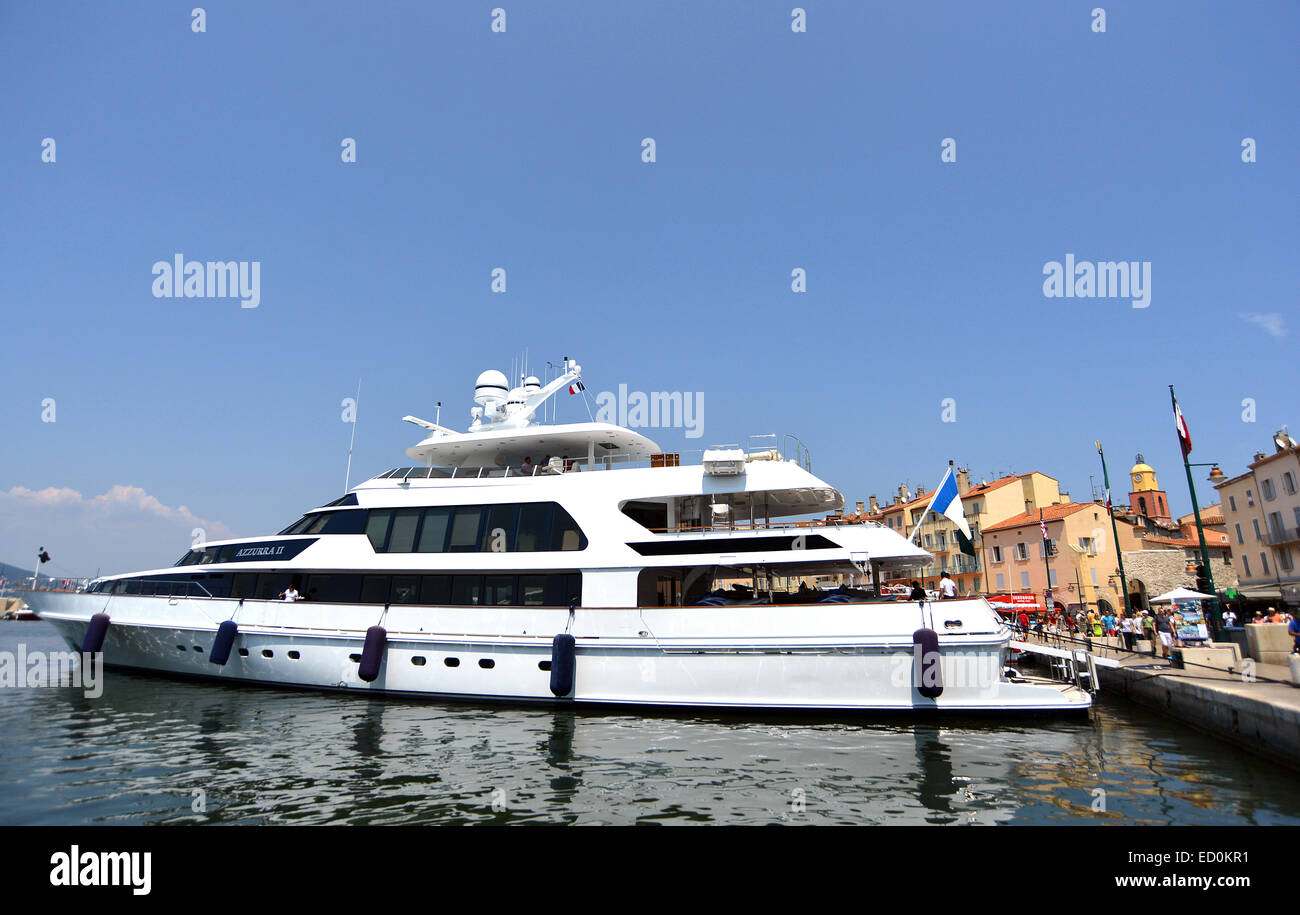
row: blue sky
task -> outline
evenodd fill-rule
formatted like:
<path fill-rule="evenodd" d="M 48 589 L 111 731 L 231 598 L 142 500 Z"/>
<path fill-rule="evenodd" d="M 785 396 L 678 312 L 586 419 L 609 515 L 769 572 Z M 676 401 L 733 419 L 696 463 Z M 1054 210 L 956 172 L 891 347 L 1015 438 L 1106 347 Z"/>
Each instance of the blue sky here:
<path fill-rule="evenodd" d="M 1293 4 L 1106 4 L 1106 33 L 1093 32 L 1090 3 L 807 3 L 807 32 L 791 32 L 791 2 L 505 4 L 506 33 L 492 33 L 490 4 L 206 4 L 206 33 L 190 30 L 193 2 L 182 4 L 0 4 L 0 293 L 7 347 L 0 369 L 0 559 L 23 564 L 41 540 L 69 573 L 167 564 L 185 549 L 192 523 L 241 535 L 270 532 L 341 492 L 349 437 L 339 404 L 364 376 L 353 479 L 399 465 L 420 431 L 399 421 L 407 412 L 464 425 L 476 375 L 529 353 L 536 367 L 567 354 L 582 361 L 589 390 L 702 391 L 705 435 L 689 442 L 679 429 L 647 431 L 668 447 L 694 448 L 759 432 L 794 432 L 811 446 L 815 470 L 854 501 L 908 483 L 934 485 L 950 457 L 979 475 L 1039 468 L 1085 499 L 1102 438 L 1115 478 L 1143 451 L 1181 512 L 1189 508 L 1166 387 L 1176 384 L 1200 459 L 1235 473 L 1296 413 L 1297 93 L 1300 8 Z M 180 253 L 191 259 L 260 261 L 261 306 L 248 310 L 231 298 L 154 298 L 152 265 Z M 1042 265 L 1070 253 L 1080 260 L 1151 261 L 1152 301 L 1044 298 Z M 586 419 L 579 397 L 561 397 L 560 419 Z M 507 269 L 507 292 L 490 291 L 492 268 Z M 340 162 L 342 138 L 356 139 L 357 162 Z M 1256 139 L 1258 162 L 1241 162 L 1242 138 Z M 940 142 L 956 139 L 957 162 L 940 162 Z M 807 270 L 807 293 L 791 292 L 793 268 Z M 655 138 L 657 161 L 642 162 L 642 138 Z M 943 398 L 956 399 L 956 422 L 941 422 Z M 1242 399 L 1255 399 L 1256 422 L 1242 422 Z M 56 162 L 41 162 L 45 137 L 56 140 Z M 44 399 L 54 398 L 56 422 L 41 422 Z M 45 503 L 13 490 L 58 490 Z"/>

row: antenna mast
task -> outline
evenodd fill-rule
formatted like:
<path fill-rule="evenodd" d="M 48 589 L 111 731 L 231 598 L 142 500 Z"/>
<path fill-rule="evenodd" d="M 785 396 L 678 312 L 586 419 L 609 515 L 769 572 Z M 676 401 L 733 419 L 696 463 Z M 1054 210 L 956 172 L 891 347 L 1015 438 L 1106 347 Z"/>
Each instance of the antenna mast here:
<path fill-rule="evenodd" d="M 347 466 L 347 471 L 345 479 L 345 494 L 350 490 L 350 469 L 357 421 L 359 409 L 359 396 L 362 379 L 359 377 L 357 390 L 353 413 L 352 426 L 348 455 Z"/>

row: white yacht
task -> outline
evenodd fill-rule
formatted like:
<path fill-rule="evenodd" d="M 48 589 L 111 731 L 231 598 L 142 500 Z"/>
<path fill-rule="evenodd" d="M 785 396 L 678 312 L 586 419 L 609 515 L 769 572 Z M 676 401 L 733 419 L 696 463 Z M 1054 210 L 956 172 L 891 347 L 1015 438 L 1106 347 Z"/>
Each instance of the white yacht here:
<path fill-rule="evenodd" d="M 212 542 L 191 550 L 172 567 L 98 579 L 86 591 L 32 591 L 25 598 L 77 651 L 100 652 L 109 667 L 273 686 L 514 702 L 828 710 L 1067 711 L 1088 709 L 1091 696 L 1075 686 L 1020 677 L 1006 667 L 1012 633 L 982 597 L 934 602 L 882 598 L 879 588 L 893 569 L 930 561 L 931 556 L 884 525 L 835 522 L 844 497 L 812 473 L 807 449 L 792 436 L 762 448 L 718 447 L 689 462 L 633 430 L 602 422 L 542 424 L 537 411 L 557 392 L 580 387 L 581 367 L 566 358 L 561 375 L 544 385 L 533 376 L 512 387 L 500 371 L 480 374 L 467 432 L 407 416 L 429 434 L 406 452 L 412 464 L 383 473 L 302 517 L 275 536 Z M 859 585 L 827 593 L 792 584 L 835 573 Z"/>

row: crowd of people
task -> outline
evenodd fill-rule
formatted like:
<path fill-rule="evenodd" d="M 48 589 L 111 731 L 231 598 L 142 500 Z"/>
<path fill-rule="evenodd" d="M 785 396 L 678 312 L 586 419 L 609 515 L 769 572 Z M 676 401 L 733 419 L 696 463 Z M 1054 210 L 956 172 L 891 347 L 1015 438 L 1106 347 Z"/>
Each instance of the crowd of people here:
<path fill-rule="evenodd" d="M 1022 609 L 1013 620 L 1013 625 L 1022 635 L 1032 632 L 1040 636 L 1075 637 L 1082 635 L 1120 637 L 1128 651 L 1135 651 L 1139 640 L 1151 643 L 1151 654 L 1169 658 L 1173 648 L 1183 647 L 1184 641 L 1178 636 L 1184 622 L 1182 613 L 1172 607 L 1152 610 L 1136 610 L 1131 616 L 1107 610 L 1100 613 L 1096 610 L 1070 612 L 1058 610 L 1046 615 L 1038 614 L 1033 618 Z M 1271 606 L 1267 612 L 1256 612 L 1250 623 L 1286 623 L 1294 644 L 1293 651 L 1300 654 L 1300 618 Z M 1229 609 L 1223 612 L 1223 625 L 1228 628 L 1236 627 L 1238 619 L 1236 613 Z"/>

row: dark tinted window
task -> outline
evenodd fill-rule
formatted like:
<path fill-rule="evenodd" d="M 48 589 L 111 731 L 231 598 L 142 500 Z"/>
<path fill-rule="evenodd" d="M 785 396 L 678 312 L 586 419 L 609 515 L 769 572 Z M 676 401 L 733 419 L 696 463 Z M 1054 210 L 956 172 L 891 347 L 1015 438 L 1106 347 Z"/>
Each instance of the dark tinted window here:
<path fill-rule="evenodd" d="M 327 513 L 328 520 L 319 533 L 325 534 L 359 534 L 364 532 L 367 512 L 360 510 L 346 510 Z"/>
<path fill-rule="evenodd" d="M 387 603 L 389 598 L 389 581 L 388 576 L 376 575 L 366 575 L 363 579 L 361 591 L 361 603 Z"/>
<path fill-rule="evenodd" d="M 482 603 L 482 576 L 474 575 L 458 575 L 453 578 L 452 598 L 451 603 L 455 605 L 478 605 Z"/>
<path fill-rule="evenodd" d="M 518 504 L 488 506 L 486 510 L 486 522 L 483 533 L 482 550 L 492 552 L 509 552 L 514 550 L 516 521 L 519 511 Z"/>
<path fill-rule="evenodd" d="M 232 584 L 232 576 L 227 573 L 207 573 L 202 578 L 202 586 L 210 593 L 212 597 L 223 598 L 229 597 Z"/>
<path fill-rule="evenodd" d="M 523 606 L 545 606 L 545 575 L 520 575 L 518 588 L 519 594 L 517 603 Z"/>
<path fill-rule="evenodd" d="M 417 575 L 394 575 L 392 579 L 390 602 L 395 603 L 418 603 L 420 581 Z"/>
<path fill-rule="evenodd" d="M 317 515 L 307 515 L 279 532 L 282 535 L 301 534 L 316 521 L 318 517 Z"/>
<path fill-rule="evenodd" d="M 427 575 L 423 577 L 419 603 L 429 605 L 445 605 L 451 602 L 451 586 L 452 576 L 446 575 Z"/>
<path fill-rule="evenodd" d="M 580 604 L 580 573 L 569 573 L 567 574 L 554 574 L 546 576 L 546 595 L 545 602 L 547 606 L 568 606 L 573 599 L 578 598 Z"/>
<path fill-rule="evenodd" d="M 238 573 L 233 576 L 233 581 L 231 593 L 231 598 L 251 598 L 255 595 L 257 577 L 255 573 Z"/>
<path fill-rule="evenodd" d="M 525 552 L 548 550 L 551 503 L 528 503 L 520 507 L 517 536 L 515 550 Z"/>
<path fill-rule="evenodd" d="M 511 606 L 515 604 L 515 576 L 511 575 L 500 576 L 496 575 L 490 575 L 485 577 L 485 604 L 495 606 Z"/>
<path fill-rule="evenodd" d="M 288 588 L 292 580 L 290 573 L 274 572 L 270 573 L 259 573 L 257 577 L 257 586 L 256 597 L 265 600 L 274 600 L 279 598 L 282 592 Z"/>
<path fill-rule="evenodd" d="M 412 552 L 414 548 L 416 532 L 422 509 L 416 508 L 395 510 L 387 548 L 387 552 Z"/>
<path fill-rule="evenodd" d="M 579 527 L 566 510 L 560 504 L 555 504 L 552 515 L 550 550 L 563 550 L 568 551 L 585 549 L 587 544 L 586 539 Z"/>
<path fill-rule="evenodd" d="M 483 512 L 481 506 L 463 506 L 456 508 L 453 516 L 449 546 L 449 550 L 453 552 L 460 552 L 477 551 L 479 547 L 479 534 Z"/>
<path fill-rule="evenodd" d="M 425 510 L 417 548 L 418 552 L 444 552 L 445 543 L 451 509 L 443 507 L 434 507 Z"/>
<path fill-rule="evenodd" d="M 383 552 L 386 546 L 389 525 L 393 512 L 389 510 L 374 510 L 369 513 L 366 528 L 366 533 L 375 552 Z"/>

